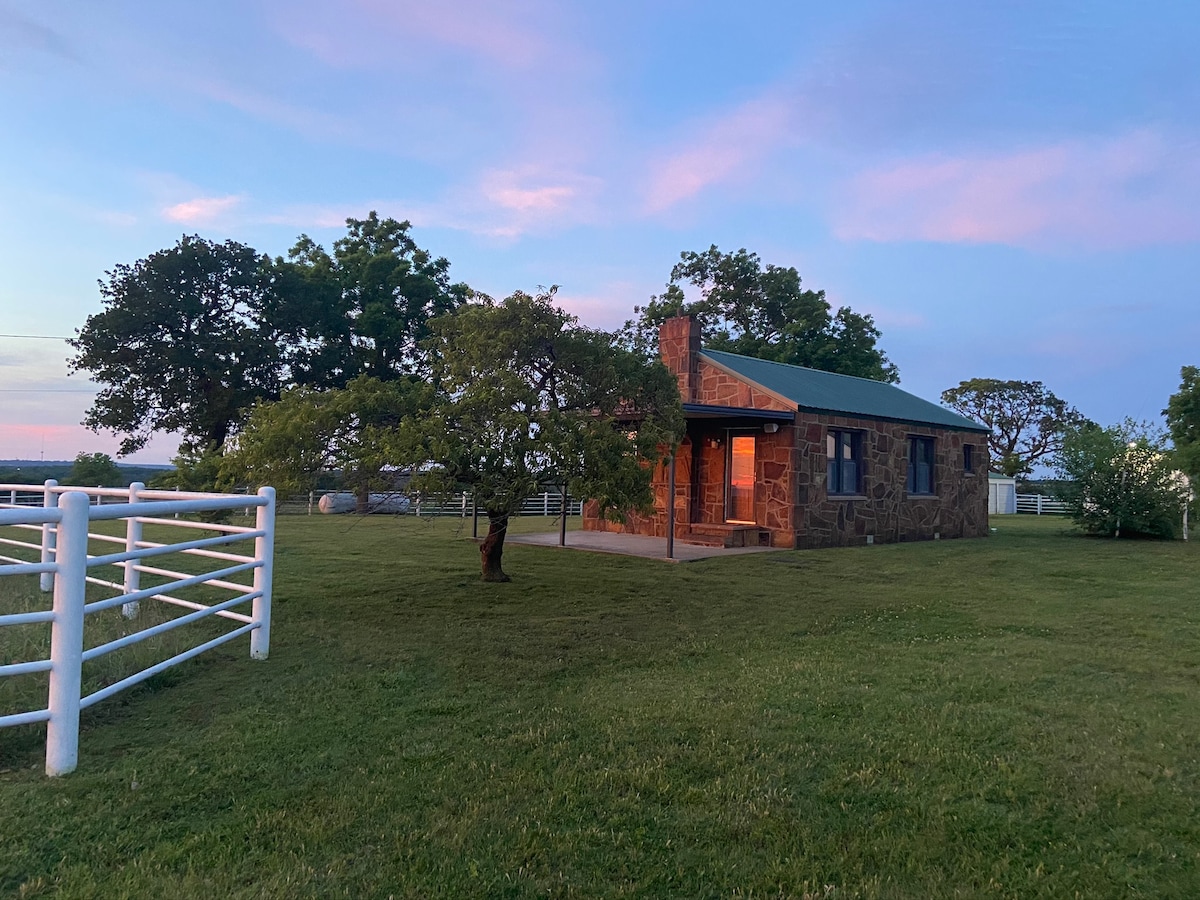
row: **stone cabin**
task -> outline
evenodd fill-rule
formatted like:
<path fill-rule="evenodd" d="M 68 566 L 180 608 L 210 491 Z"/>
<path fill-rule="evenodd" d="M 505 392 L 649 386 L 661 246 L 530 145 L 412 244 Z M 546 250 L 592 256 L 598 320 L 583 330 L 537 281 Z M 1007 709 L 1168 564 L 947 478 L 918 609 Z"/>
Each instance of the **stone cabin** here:
<path fill-rule="evenodd" d="M 890 384 L 700 348 L 700 325 L 687 316 L 668 320 L 660 329 L 660 350 L 664 363 L 677 376 L 686 419 L 686 435 L 675 454 L 674 479 L 675 540 L 726 546 L 765 545 L 799 549 L 903 541 L 986 536 L 988 529 L 988 428 Z M 623 524 L 602 519 L 594 502 L 584 506 L 584 530 L 613 531 L 665 537 L 672 468 L 664 462 L 654 471 L 654 511 L 651 515 L 631 514 Z"/>

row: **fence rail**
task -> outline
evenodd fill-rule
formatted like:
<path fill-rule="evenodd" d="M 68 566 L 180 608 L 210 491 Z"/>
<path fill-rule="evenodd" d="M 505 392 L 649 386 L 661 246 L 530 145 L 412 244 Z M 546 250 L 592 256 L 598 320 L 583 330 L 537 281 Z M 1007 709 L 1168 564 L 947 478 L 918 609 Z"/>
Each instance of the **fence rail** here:
<path fill-rule="evenodd" d="M 253 496 L 146 490 L 140 482 L 123 489 L 65 487 L 49 480 L 43 486 L 0 484 L 0 528 L 39 532 L 38 543 L 11 537 L 0 538 L 0 576 L 39 575 L 41 590 L 53 594 L 52 609 L 0 615 L 0 626 L 50 624 L 50 658 L 0 665 L 0 678 L 50 672 L 47 707 L 0 716 L 0 727 L 47 722 L 46 773 L 53 776 L 71 773 L 78 763 L 79 711 L 180 663 L 248 633 L 251 659 L 267 659 L 270 637 L 275 507 L 274 489 L 265 487 Z M 82 692 L 82 664 L 138 642 L 213 616 L 235 621 L 237 627 L 85 696 Z M 84 649 L 84 618 L 120 606 L 126 619 L 137 619 L 142 601 L 154 601 L 192 611 L 91 648 Z M 172 517 L 192 513 L 255 509 L 255 526 L 201 523 Z M 144 564 L 146 560 L 174 555 L 197 557 L 218 568 L 197 574 Z M 143 525 L 181 528 L 188 537 L 170 544 L 143 539 Z M 181 597 L 179 592 L 199 587 L 216 588 L 235 595 L 221 602 L 203 603 Z M 90 531 L 92 521 L 124 520 L 125 537 Z M 91 583 L 115 594 L 88 603 L 86 587 Z M 90 554 L 92 543 L 121 545 L 117 552 Z M 251 554 L 234 552 L 237 542 L 254 542 Z M 143 573 L 166 581 L 142 588 Z M 217 537 L 197 537 L 196 527 L 217 532 Z M 120 576 L 101 577 L 109 567 L 117 570 Z M 233 610 L 250 603 L 250 614 Z M 251 577 L 251 583 L 235 581 L 236 576 Z"/>
<path fill-rule="evenodd" d="M 1069 507 L 1063 500 L 1040 494 L 1030 494 L 1016 493 L 1016 512 L 1043 515 L 1069 515 Z"/>

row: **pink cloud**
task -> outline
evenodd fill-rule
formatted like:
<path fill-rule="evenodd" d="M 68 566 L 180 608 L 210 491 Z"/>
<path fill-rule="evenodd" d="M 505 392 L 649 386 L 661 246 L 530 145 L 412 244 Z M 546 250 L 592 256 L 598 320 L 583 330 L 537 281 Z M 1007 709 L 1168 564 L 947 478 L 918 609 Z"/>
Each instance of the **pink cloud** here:
<path fill-rule="evenodd" d="M 278 4 L 274 27 L 290 42 L 312 53 L 326 63 L 347 69 L 383 64 L 409 66 L 415 61 L 424 66 L 431 53 L 451 49 L 470 59 L 513 71 L 541 70 L 579 58 L 578 47 L 568 47 L 562 26 L 563 8 L 543 0 L 458 0 L 435 3 L 409 0 L 357 0 L 334 6 L 324 3 L 303 3 L 299 15 L 296 3 Z"/>
<path fill-rule="evenodd" d="M 696 196 L 712 186 L 746 176 L 788 137 L 793 118 L 791 105 L 778 97 L 765 97 L 744 104 L 701 130 L 700 134 L 688 140 L 684 146 L 653 165 L 644 205 L 646 213 L 659 213 Z"/>
<path fill-rule="evenodd" d="M 1033 247 L 1078 245 L 1102 248 L 1200 240 L 1200 164 L 1156 132 L 1140 131 L 1109 139 L 1068 141 L 1001 154 L 958 156 L 926 156 L 863 172 L 852 179 L 842 197 L 836 197 L 835 232 L 841 239 L 885 241 L 919 240 L 958 243 L 999 243 Z"/>
<path fill-rule="evenodd" d="M 507 169 L 495 169 L 483 172 L 473 184 L 457 188 L 435 203 L 410 205 L 404 215 L 420 226 L 451 228 L 508 240 L 549 228 L 561 228 L 580 223 L 594 221 L 600 216 L 598 200 L 603 184 L 600 179 L 576 172 L 546 168 L 533 164 Z"/>
<path fill-rule="evenodd" d="M 534 66 L 549 48 L 544 38 L 531 24 L 523 27 L 518 23 L 522 17 L 534 20 L 541 17 L 536 4 L 528 3 L 515 4 L 493 0 L 460 0 L 456 3 L 411 2 L 407 3 L 383 2 L 379 0 L 361 0 L 360 5 L 376 16 L 390 21 L 410 35 L 414 33 L 476 54 L 480 54 L 509 67 L 524 68 Z"/>
<path fill-rule="evenodd" d="M 167 207 L 162 212 L 163 216 L 169 220 L 186 224 L 197 224 L 211 222 L 240 204 L 244 198 L 236 194 L 222 197 L 199 197 Z"/>
<path fill-rule="evenodd" d="M 232 85 L 211 77 L 197 78 L 183 77 L 187 87 L 215 102 L 227 105 L 257 119 L 268 121 L 316 139 L 328 139 L 332 137 L 347 137 L 355 133 L 355 128 L 348 120 L 341 116 L 293 104 L 262 92 Z"/>

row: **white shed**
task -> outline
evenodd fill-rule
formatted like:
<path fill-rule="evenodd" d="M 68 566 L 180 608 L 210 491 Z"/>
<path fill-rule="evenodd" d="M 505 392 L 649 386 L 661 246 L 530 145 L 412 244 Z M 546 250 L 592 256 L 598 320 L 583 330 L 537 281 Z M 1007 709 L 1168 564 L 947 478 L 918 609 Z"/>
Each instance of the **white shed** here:
<path fill-rule="evenodd" d="M 1016 513 L 1016 483 L 1015 478 L 995 473 L 989 473 L 989 492 L 988 511 L 990 515 Z"/>

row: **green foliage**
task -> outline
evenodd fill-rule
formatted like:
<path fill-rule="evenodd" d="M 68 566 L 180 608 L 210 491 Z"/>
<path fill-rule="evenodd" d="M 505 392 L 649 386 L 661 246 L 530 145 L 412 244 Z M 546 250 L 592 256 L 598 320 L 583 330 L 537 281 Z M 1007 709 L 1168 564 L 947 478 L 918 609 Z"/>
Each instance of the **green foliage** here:
<path fill-rule="evenodd" d="M 141 448 L 155 431 L 178 431 L 196 445 L 219 446 L 240 419 L 240 411 L 258 397 L 278 395 L 281 373 L 281 339 L 267 321 L 266 312 L 279 303 L 273 264 L 246 245 L 230 241 L 220 244 L 185 235 L 174 248 L 162 250 L 132 265 L 117 265 L 99 284 L 105 310 L 90 317 L 71 344 L 77 352 L 70 362 L 72 372 L 84 371 L 103 386 L 83 421 L 89 428 L 125 434 L 119 452 L 124 456 Z"/>
<path fill-rule="evenodd" d="M 683 252 L 664 293 L 636 311 L 640 318 L 626 323 L 623 335 L 626 344 L 649 356 L 657 356 L 657 327 L 671 317 L 687 314 L 699 319 L 705 347 L 744 355 L 887 382 L 898 382 L 898 371 L 876 344 L 881 335 L 871 316 L 859 314 L 844 306 L 834 314 L 824 292 L 803 289 L 798 270 L 768 264 L 764 269 L 758 256 L 743 249 L 733 253 L 721 253 L 714 244 L 706 252 Z M 682 283 L 689 284 L 700 291 L 700 299 L 688 303 Z"/>
<path fill-rule="evenodd" d="M 1186 477 L 1176 469 L 1163 435 L 1146 424 L 1127 420 L 1120 425 L 1102 428 L 1091 423 L 1074 428 L 1067 432 L 1057 459 L 1058 471 L 1064 480 L 1059 489 L 1060 496 L 1070 505 L 1072 518 L 1089 533 L 1107 536 L 1174 538 L 1181 532 L 1184 509 L 1190 501 L 1191 491 Z"/>
<path fill-rule="evenodd" d="M 201 447 L 185 441 L 179 448 L 177 456 L 172 459 L 173 469 L 164 471 L 149 482 L 147 486 L 155 489 L 200 492 L 220 492 L 228 490 L 233 485 L 222 473 L 222 451 L 215 447 Z"/>
<path fill-rule="evenodd" d="M 1057 397 L 1039 381 L 1032 382 L 977 378 L 960 382 L 958 386 L 944 391 L 941 398 L 943 403 L 961 414 L 987 425 L 991 430 L 989 438 L 989 452 L 993 467 L 1010 476 L 1028 475 L 1036 462 L 1050 458 L 1062 448 L 1064 434 L 1070 429 L 1078 427 L 1088 422 L 1079 412 Z"/>
<path fill-rule="evenodd" d="M 423 428 L 431 459 L 440 464 L 442 477 L 475 490 L 479 506 L 491 515 L 509 515 L 546 484 L 566 484 L 571 495 L 593 498 L 611 512 L 651 502 L 649 463 L 657 461 L 682 431 L 682 414 L 675 380 L 661 363 L 647 363 L 636 354 L 618 347 L 614 335 L 578 326 L 576 319 L 552 305 L 553 289 L 535 297 L 519 292 L 498 303 L 488 299 L 463 307 L 457 314 L 432 321 L 433 373 L 444 398 Z"/>
<path fill-rule="evenodd" d="M 254 402 L 277 399 L 286 386 L 343 387 L 361 373 L 383 380 L 401 379 L 420 369 L 419 344 L 428 334 L 428 319 L 452 311 L 471 294 L 465 285 L 449 283 L 449 263 L 419 248 L 408 234 L 411 225 L 371 213 L 365 220 L 347 219 L 347 236 L 335 242 L 333 255 L 302 234 L 286 260 L 262 256 L 248 246 L 231 241 L 219 244 L 191 235 L 131 266 L 118 265 L 99 283 L 105 310 L 89 317 L 73 345 L 72 371 L 84 371 L 103 386 L 83 424 L 124 434 L 120 452 L 125 455 L 143 447 L 153 432 L 179 431 L 189 446 L 219 448 L 237 431 Z"/>
<path fill-rule="evenodd" d="M 1170 397 L 1167 408 L 1162 412 L 1166 419 L 1169 433 L 1174 445 L 1178 467 L 1194 480 L 1200 479 L 1200 369 L 1194 366 L 1184 366 L 1181 370 L 1181 384 L 1179 390 Z"/>
<path fill-rule="evenodd" d="M 418 483 L 443 491 L 466 485 L 489 518 L 489 532 L 481 547 L 483 578 L 495 581 L 508 581 L 500 566 L 507 520 L 528 497 L 551 485 L 564 485 L 572 496 L 594 499 L 605 513 L 619 516 L 623 510 L 650 504 L 652 465 L 675 444 L 684 426 L 676 381 L 663 365 L 618 346 L 615 335 L 580 327 L 575 319 L 551 304 L 555 288 L 535 297 L 519 292 L 498 303 L 488 298 L 430 323 L 434 334 L 429 343 L 433 376 L 440 398 L 432 414 L 416 427 L 423 451 L 412 458 L 430 461 Z"/>
<path fill-rule="evenodd" d="M 373 210 L 366 219 L 346 219 L 347 235 L 335 242 L 332 255 L 304 234 L 289 252 L 288 262 L 279 261 L 299 299 L 296 307 L 306 311 L 311 337 L 303 364 L 298 364 L 295 383 L 339 387 L 360 373 L 386 381 L 420 372 L 420 343 L 429 336 L 428 320 L 453 311 L 472 294 L 468 286 L 449 282 L 449 262 L 418 247 L 410 235 L 410 222 L 380 217 Z"/>
<path fill-rule="evenodd" d="M 120 487 L 128 484 L 121 470 L 110 456 L 101 452 L 91 453 L 79 452 L 75 458 L 74 462 L 63 483 L 86 487 Z"/>
<path fill-rule="evenodd" d="M 223 471 L 233 480 L 269 484 L 286 493 L 312 489 L 330 472 L 338 472 L 344 484 L 363 498 L 371 491 L 394 488 L 393 477 L 387 470 L 398 460 L 412 454 L 402 443 L 411 426 L 402 425 L 422 415 L 432 405 L 432 387 L 411 377 L 387 382 L 365 375 L 350 381 L 345 388 L 324 391 L 300 386 L 286 391 L 279 401 L 257 403 L 223 463 Z"/>

